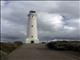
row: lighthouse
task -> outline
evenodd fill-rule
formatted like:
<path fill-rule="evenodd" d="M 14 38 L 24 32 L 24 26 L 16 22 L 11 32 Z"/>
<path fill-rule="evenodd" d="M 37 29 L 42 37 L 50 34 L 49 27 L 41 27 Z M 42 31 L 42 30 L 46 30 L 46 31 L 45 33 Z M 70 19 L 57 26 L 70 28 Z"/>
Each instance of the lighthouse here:
<path fill-rule="evenodd" d="M 38 35 L 37 28 L 37 15 L 36 11 L 29 11 L 27 24 L 27 34 L 26 43 L 32 43 L 30 44 L 35 43 L 39 43 Z"/>

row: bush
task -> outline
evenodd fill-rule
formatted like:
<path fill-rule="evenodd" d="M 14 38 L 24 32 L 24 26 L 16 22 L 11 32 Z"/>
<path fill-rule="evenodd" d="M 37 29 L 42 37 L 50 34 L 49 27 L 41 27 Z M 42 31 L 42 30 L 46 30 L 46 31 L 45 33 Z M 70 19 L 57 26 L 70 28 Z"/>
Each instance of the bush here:
<path fill-rule="evenodd" d="M 60 42 L 61 41 L 57 42 L 51 42 L 47 44 L 48 48 L 58 50 L 65 50 L 66 49 L 65 46 L 66 48 L 66 43 Z"/>
<path fill-rule="evenodd" d="M 51 42 L 47 44 L 48 48 L 51 49 L 55 49 L 55 43 L 53 42 Z"/>
<path fill-rule="evenodd" d="M 46 44 L 46 42 L 41 42 L 42 44 Z"/>
<path fill-rule="evenodd" d="M 47 45 L 49 49 L 60 50 L 68 50 L 79 51 L 80 53 L 80 42 L 72 41 L 73 42 L 69 41 L 58 41 L 54 42 L 49 42 Z"/>
<path fill-rule="evenodd" d="M 22 45 L 24 43 L 20 41 L 15 41 L 14 44 L 18 46 Z"/>

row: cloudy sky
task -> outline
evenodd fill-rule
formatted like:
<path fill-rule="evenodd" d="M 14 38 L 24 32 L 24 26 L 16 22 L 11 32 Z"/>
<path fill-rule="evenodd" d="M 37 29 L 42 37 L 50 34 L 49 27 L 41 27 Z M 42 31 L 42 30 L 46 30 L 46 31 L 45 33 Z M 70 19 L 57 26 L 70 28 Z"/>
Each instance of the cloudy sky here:
<path fill-rule="evenodd" d="M 80 0 L 0 0 L 3 1 L 80 1 Z"/>
<path fill-rule="evenodd" d="M 27 28 L 26 30 L 27 24 L 27 15 L 30 10 L 35 10 L 37 12 L 38 22 L 38 35 L 40 40 L 43 41 L 51 40 L 55 38 L 80 38 L 80 12 L 79 13 L 80 8 L 80 4 L 79 4 L 80 2 L 78 1 L 2 1 L 1 4 L 1 35 L 2 41 L 14 41 L 16 40 L 25 41 L 27 34 L 26 35 Z"/>

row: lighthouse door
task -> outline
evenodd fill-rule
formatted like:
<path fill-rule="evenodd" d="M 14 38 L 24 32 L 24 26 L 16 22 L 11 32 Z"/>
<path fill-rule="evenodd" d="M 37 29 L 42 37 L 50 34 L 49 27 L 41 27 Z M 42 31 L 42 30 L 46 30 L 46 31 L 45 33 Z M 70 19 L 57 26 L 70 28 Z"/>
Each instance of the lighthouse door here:
<path fill-rule="evenodd" d="M 35 43 L 33 42 L 35 41 L 31 41 L 31 44 Z"/>

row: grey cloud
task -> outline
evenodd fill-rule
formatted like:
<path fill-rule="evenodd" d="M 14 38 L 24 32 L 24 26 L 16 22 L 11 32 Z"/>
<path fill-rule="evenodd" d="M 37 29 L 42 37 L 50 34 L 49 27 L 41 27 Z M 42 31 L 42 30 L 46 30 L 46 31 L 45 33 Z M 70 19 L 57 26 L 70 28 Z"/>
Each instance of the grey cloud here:
<path fill-rule="evenodd" d="M 12 1 L 80 1 L 80 0 L 9 0 Z M 2 1 L 6 1 L 8 0 L 4 0 Z"/>
<path fill-rule="evenodd" d="M 76 24 L 75 20 L 79 20 L 79 2 L 54 2 L 56 1 L 50 2 L 43 2 L 45 1 L 40 2 L 36 1 L 38 2 L 27 2 L 27 1 L 25 2 L 21 1 L 23 2 L 16 1 L 14 2 L 10 1 L 12 2 L 8 2 L 7 5 L 5 4 L 6 2 L 3 4 L 2 9 L 2 15 L 1 13 L 2 20 L 1 18 L 2 22 L 2 32 L 1 32 L 3 36 L 2 38 L 8 39 L 15 38 L 13 39 L 18 39 L 24 41 L 26 37 L 26 32 L 27 28 L 26 30 L 27 22 L 27 15 L 30 10 L 36 10 L 38 14 L 38 25 L 39 39 L 42 40 L 50 40 L 54 38 L 54 37 L 71 38 L 69 37 L 73 38 L 77 38 L 80 37 L 80 34 L 76 32 L 80 31 L 80 29 L 77 28 L 80 28 L 76 26 L 80 23 L 77 22 Z M 61 22 L 62 22 L 63 22 L 62 27 L 58 28 L 57 30 L 53 27 L 55 27 L 55 24 L 50 24 L 53 22 L 55 22 L 55 18 L 54 20 L 52 16 L 51 18 L 52 15 L 56 14 L 58 14 L 54 16 L 54 17 L 58 15 L 62 16 L 64 18 Z M 49 17 L 48 19 L 46 15 L 49 15 Z M 64 27 L 66 26 L 69 26 L 67 27 L 66 28 L 65 30 Z M 77 30 L 70 30 L 74 28 Z M 58 19 L 59 23 L 60 21 Z M 48 21 L 50 20 L 51 22 Z M 45 16 L 45 20 L 44 18 Z M 40 14 L 41 13 L 43 14 Z M 63 16 L 64 15 L 66 16 Z M 74 32 L 76 33 L 73 33 Z"/>
<path fill-rule="evenodd" d="M 49 12 L 54 13 L 56 13 L 54 12 L 59 13 L 65 16 L 72 16 L 74 18 L 79 18 L 80 16 L 80 11 L 79 13 L 80 8 L 79 5 L 80 7 L 80 2 L 70 1 L 72 2 L 66 1 L 68 2 L 61 1 L 63 2 L 59 3 L 60 4 L 58 8 L 57 9 L 53 9 Z"/>

